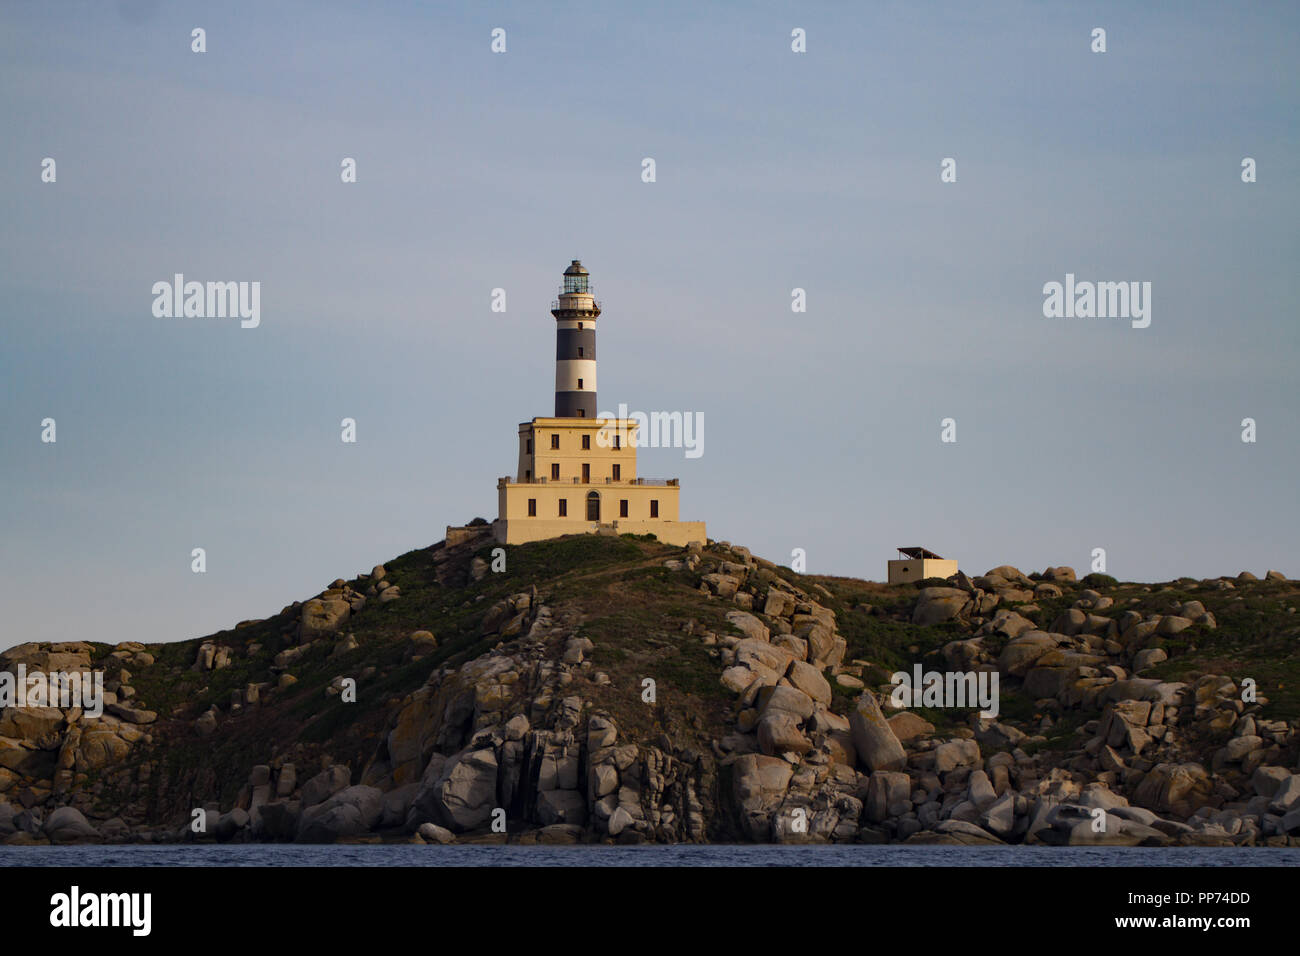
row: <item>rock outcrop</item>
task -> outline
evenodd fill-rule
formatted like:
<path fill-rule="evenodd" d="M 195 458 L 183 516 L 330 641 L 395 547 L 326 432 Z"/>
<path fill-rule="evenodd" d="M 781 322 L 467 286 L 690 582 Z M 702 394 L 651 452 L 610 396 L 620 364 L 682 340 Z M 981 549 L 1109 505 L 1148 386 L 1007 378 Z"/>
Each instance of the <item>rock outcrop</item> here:
<path fill-rule="evenodd" d="M 1232 598 L 1255 587 L 1289 607 L 1295 586 L 1279 575 L 1180 583 L 1164 592 L 1055 567 L 1030 576 L 1009 565 L 918 589 L 804 577 L 721 541 L 681 549 L 605 536 L 524 546 L 508 558 L 528 570 L 513 576 L 488 562 L 484 532 L 470 525 L 456 539 L 375 567 L 267 618 L 185 645 L 26 644 L 0 654 L 0 666 L 103 674 L 103 713 L 51 702 L 0 710 L 0 839 L 12 843 L 243 841 L 402 841 L 437 846 L 487 840 L 533 843 L 750 841 L 983 845 L 1296 845 L 1300 838 L 1299 737 L 1295 715 L 1274 713 L 1261 683 L 1246 674 L 1167 670 L 1240 617 Z M 1001 713 L 897 709 L 887 678 L 902 663 L 999 677 Z"/>

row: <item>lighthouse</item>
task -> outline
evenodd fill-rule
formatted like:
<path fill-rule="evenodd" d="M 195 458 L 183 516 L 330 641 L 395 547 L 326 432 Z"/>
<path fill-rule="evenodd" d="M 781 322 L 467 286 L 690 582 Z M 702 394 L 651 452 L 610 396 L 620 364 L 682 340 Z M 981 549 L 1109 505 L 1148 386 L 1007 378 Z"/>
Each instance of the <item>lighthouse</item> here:
<path fill-rule="evenodd" d="M 556 322 L 556 359 L 555 418 L 595 418 L 597 413 L 595 326 L 602 309 L 591 293 L 589 272 L 576 258 L 565 271 L 558 299 L 553 301 L 551 312 Z"/>
<path fill-rule="evenodd" d="M 511 545 L 575 534 L 599 533 L 653 535 L 662 542 L 678 546 L 707 541 L 705 522 L 679 520 L 679 479 L 650 479 L 637 475 L 638 422 L 635 418 L 597 417 L 595 323 L 602 309 L 593 297 L 588 270 L 575 258 L 565 270 L 558 298 L 550 303 L 556 326 L 556 373 L 554 417 L 533 419 L 518 424 L 518 463 L 515 475 L 498 478 L 498 516 L 491 527 L 496 541 Z M 477 532 L 477 528 L 448 528 L 448 540 Z"/>

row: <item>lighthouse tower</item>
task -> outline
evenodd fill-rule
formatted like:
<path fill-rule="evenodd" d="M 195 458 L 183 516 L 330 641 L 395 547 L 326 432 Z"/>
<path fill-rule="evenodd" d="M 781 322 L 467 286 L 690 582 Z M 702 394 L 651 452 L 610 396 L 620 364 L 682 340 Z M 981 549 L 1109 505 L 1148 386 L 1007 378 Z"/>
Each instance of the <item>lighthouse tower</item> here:
<path fill-rule="evenodd" d="M 563 275 L 563 283 L 557 300 L 553 301 L 551 311 L 556 321 L 557 333 L 555 402 L 555 418 L 581 417 L 593 419 L 597 416 L 596 377 L 595 324 L 601 310 L 590 290 L 589 271 L 574 259 Z"/>
<path fill-rule="evenodd" d="M 678 546 L 707 541 L 705 522 L 679 520 L 680 482 L 676 479 L 648 479 L 637 474 L 637 450 L 642 424 L 637 418 L 597 417 L 595 323 L 602 310 L 591 294 L 588 270 L 575 259 L 565 271 L 559 297 L 550 304 L 557 326 L 555 417 L 531 419 L 518 425 L 518 465 L 516 474 L 497 480 L 499 516 L 491 526 L 496 541 L 511 545 L 575 534 L 598 533 L 654 535 L 659 541 Z M 448 543 L 478 534 L 477 527 L 448 528 Z"/>

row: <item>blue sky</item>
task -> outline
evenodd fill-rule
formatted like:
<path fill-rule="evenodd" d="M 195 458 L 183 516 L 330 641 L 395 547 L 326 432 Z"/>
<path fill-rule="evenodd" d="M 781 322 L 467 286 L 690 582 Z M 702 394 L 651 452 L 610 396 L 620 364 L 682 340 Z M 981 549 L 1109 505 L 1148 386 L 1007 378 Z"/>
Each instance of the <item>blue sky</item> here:
<path fill-rule="evenodd" d="M 1150 581 L 1275 568 L 1300 576 L 1297 401 L 1298 13 L 1294 4 L 511 4 L 131 3 L 7 4 L 0 9 L 0 570 L 9 586 L 0 647 L 27 640 L 182 640 L 270 614 L 372 564 L 441 539 L 445 524 L 496 515 L 495 478 L 514 471 L 517 422 L 552 413 L 554 326 L 548 307 L 568 260 L 582 258 L 605 309 L 599 325 L 600 407 L 703 412 L 706 454 L 643 449 L 641 474 L 683 479 L 682 517 L 780 562 L 805 548 L 809 571 L 881 579 L 895 546 L 922 544 L 979 573 L 1001 563 L 1086 567 L 1098 546 L 1116 577 Z M 151 286 L 178 271 L 192 279 L 261 281 L 262 323 L 153 317 Z M 1043 317 L 1043 284 L 1069 274 L 1097 281 L 1151 281 L 1152 324 Z M 342 157 L 358 160 L 358 183 L 340 183 Z M 191 548 L 207 549 L 207 574 L 190 573 Z M 341 418 L 357 419 L 358 443 L 339 441 Z M 957 159 L 957 183 L 939 182 L 942 158 Z M 957 419 L 957 443 L 940 443 L 942 418 Z M 40 443 L 44 417 L 57 419 L 58 443 Z M 1090 32 L 1106 28 L 1108 52 L 1090 53 Z M 806 29 L 808 53 L 790 52 L 792 28 Z M 808 312 L 791 313 L 792 288 L 807 289 Z M 492 28 L 507 30 L 507 53 L 489 51 Z M 1244 156 L 1258 161 L 1258 182 L 1240 182 Z M 1240 441 L 1242 418 L 1258 421 L 1258 442 Z M 207 30 L 207 53 L 190 52 L 193 27 Z M 57 183 L 39 181 L 45 156 L 57 160 Z M 644 156 L 656 158 L 657 182 L 640 181 Z M 496 287 L 507 289 L 507 313 L 488 309 Z"/>

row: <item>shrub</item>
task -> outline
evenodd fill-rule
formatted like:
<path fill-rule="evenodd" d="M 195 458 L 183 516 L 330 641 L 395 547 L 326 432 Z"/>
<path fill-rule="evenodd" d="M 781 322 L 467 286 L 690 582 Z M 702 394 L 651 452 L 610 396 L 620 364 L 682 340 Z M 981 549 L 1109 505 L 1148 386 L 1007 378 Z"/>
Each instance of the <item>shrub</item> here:
<path fill-rule="evenodd" d="M 918 581 L 914 585 L 918 590 L 931 587 L 951 587 L 953 583 L 949 580 L 944 578 L 931 577 Z"/>
<path fill-rule="evenodd" d="M 1082 579 L 1081 583 L 1095 589 L 1105 587 L 1117 587 L 1119 583 L 1115 577 L 1105 574 L 1094 572 L 1087 575 Z"/>

